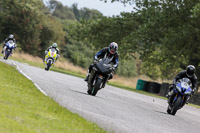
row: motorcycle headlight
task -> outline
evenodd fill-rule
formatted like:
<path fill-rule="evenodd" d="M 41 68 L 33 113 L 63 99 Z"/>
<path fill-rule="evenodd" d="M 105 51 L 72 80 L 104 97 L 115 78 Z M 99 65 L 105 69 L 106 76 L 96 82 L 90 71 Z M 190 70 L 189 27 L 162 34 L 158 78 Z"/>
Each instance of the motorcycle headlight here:
<path fill-rule="evenodd" d="M 176 88 L 180 93 L 181 91 L 181 89 L 177 84 Z"/>

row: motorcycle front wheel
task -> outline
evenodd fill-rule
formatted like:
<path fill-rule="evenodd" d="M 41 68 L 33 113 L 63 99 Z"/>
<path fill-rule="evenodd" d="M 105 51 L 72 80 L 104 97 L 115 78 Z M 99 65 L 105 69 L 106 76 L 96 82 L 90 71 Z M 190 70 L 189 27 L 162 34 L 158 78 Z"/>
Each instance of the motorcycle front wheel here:
<path fill-rule="evenodd" d="M 4 58 L 6 60 L 7 60 L 11 52 L 12 51 L 7 51 L 6 49 L 5 53 L 6 51 Z"/>
<path fill-rule="evenodd" d="M 46 65 L 45 70 L 48 71 L 51 65 L 51 61 L 49 61 Z"/>
<path fill-rule="evenodd" d="M 102 84 L 102 79 L 97 79 L 97 80 L 93 88 L 92 89 L 91 95 L 95 96 L 100 88 L 101 82 Z"/>
<path fill-rule="evenodd" d="M 182 98 L 183 97 L 178 97 L 178 98 L 175 102 L 173 108 L 172 106 L 171 114 L 174 115 L 175 115 L 181 104 Z"/>

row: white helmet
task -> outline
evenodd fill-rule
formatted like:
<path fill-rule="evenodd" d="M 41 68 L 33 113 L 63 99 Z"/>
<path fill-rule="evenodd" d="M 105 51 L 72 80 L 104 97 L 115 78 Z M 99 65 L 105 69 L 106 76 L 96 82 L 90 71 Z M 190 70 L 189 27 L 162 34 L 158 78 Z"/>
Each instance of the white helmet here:
<path fill-rule="evenodd" d="M 57 43 L 53 43 L 52 46 L 52 47 L 57 48 Z"/>
<path fill-rule="evenodd" d="M 9 37 L 10 38 L 14 38 L 14 35 L 10 34 Z"/>

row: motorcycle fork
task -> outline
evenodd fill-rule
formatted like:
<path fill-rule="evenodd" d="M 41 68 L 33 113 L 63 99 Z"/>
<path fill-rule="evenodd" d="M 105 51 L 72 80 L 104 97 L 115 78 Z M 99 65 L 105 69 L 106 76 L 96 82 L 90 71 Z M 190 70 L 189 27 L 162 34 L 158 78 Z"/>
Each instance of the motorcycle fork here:
<path fill-rule="evenodd" d="M 102 85 L 102 88 L 104 88 L 106 84 L 106 82 L 107 82 L 109 77 L 105 78 L 105 80 Z"/>
<path fill-rule="evenodd" d="M 102 76 L 104 75 L 99 75 L 98 78 L 104 81 L 102 82 L 104 83 L 101 83 L 100 89 L 105 87 L 105 83 L 104 79 L 106 79 Z"/>
<path fill-rule="evenodd" d="M 185 95 L 183 95 L 182 99 L 184 102 Z"/>
<path fill-rule="evenodd" d="M 175 101 L 178 99 L 178 94 L 177 92 L 175 96 L 174 96 L 172 105 L 174 105 Z M 175 99 L 176 97 L 176 100 Z"/>
<path fill-rule="evenodd" d="M 96 82 L 99 78 L 102 79 L 104 78 L 102 77 L 104 76 L 100 75 L 97 74 L 94 79 L 93 84 L 94 86 Z"/>
<path fill-rule="evenodd" d="M 181 108 L 185 105 L 187 98 L 185 95 L 183 95 L 181 104 Z"/>

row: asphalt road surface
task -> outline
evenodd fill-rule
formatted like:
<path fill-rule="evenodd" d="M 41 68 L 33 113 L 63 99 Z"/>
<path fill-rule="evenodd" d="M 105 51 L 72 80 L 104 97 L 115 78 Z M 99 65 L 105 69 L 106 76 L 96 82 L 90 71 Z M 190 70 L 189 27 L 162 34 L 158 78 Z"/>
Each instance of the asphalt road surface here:
<path fill-rule="evenodd" d="M 168 133 L 172 132 L 177 133 L 200 133 L 200 109 L 186 105 L 182 109 L 177 112 L 176 116 L 171 116 L 166 113 L 167 101 L 162 99 L 152 97 L 132 92 L 107 85 L 104 89 L 100 90 L 95 97 L 87 94 L 87 84 L 80 78 L 72 76 L 51 71 L 46 71 L 42 69 L 30 66 L 26 64 L 10 60 L 5 61 L 1 58 L 0 60 L 9 64 L 16 64 L 25 74 L 31 78 L 33 82 L 37 84 L 48 96 L 52 98 L 62 106 L 74 112 L 79 114 L 88 120 L 98 124 L 101 127 L 105 129 L 109 132 L 122 133 Z"/>

